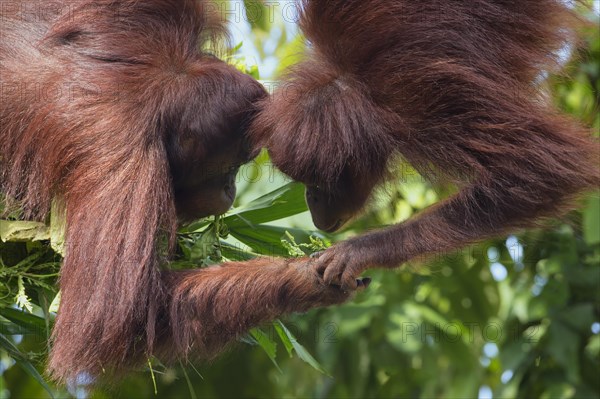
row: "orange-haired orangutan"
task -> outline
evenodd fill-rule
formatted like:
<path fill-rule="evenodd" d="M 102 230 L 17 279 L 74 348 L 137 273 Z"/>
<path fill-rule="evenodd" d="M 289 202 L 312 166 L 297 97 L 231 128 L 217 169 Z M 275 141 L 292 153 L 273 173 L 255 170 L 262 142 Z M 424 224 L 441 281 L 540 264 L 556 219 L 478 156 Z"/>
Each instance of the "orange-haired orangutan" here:
<path fill-rule="evenodd" d="M 576 195 L 599 184 L 598 143 L 590 138 L 589 131 L 555 110 L 541 91 L 544 76 L 560 67 L 557 53 L 573 40 L 579 20 L 564 0 L 434 0 L 423 2 L 400 0 L 302 0 L 301 28 L 310 44 L 307 60 L 292 68 L 272 98 L 262 101 L 262 108 L 251 129 L 254 138 L 268 147 L 273 161 L 283 172 L 307 185 L 306 198 L 316 226 L 327 231 L 336 231 L 363 208 L 374 188 L 386 180 L 391 160 L 401 156 L 426 176 L 439 175 L 462 185 L 459 193 L 401 224 L 362 235 L 336 245 L 321 254 L 316 265 L 326 282 L 340 284 L 349 289 L 355 285 L 354 278 L 369 266 L 393 268 L 416 256 L 454 249 L 472 242 L 532 224 L 538 218 L 558 215 L 568 209 Z"/>
<path fill-rule="evenodd" d="M 292 262 L 260 260 L 186 272 L 160 271 L 159 266 L 172 251 L 177 221 L 222 213 L 229 208 L 235 195 L 234 177 L 238 166 L 253 157 L 244 134 L 255 110 L 254 103 L 265 96 L 264 89 L 256 82 L 202 50 L 202 46 L 223 33 L 223 27 L 200 0 L 97 0 L 91 1 L 37 2 L 14 1 L 2 4 L 0 31 L 0 190 L 20 202 L 26 218 L 45 218 L 55 195 L 63 198 L 66 211 L 66 252 L 60 278 L 61 304 L 53 332 L 49 371 L 59 381 L 71 381 L 79 375 L 97 375 L 135 365 L 149 355 L 185 356 L 189 352 L 208 357 L 251 327 L 282 314 L 340 302 L 348 297 L 337 287 L 327 286 L 306 259 Z"/>

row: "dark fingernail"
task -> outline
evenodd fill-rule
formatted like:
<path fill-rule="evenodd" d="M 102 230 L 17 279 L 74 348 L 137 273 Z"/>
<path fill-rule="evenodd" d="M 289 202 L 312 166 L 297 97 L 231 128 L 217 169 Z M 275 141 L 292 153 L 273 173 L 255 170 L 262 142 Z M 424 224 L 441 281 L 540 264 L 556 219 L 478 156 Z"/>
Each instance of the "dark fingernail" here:
<path fill-rule="evenodd" d="M 368 278 L 357 279 L 357 287 L 362 288 L 367 288 L 370 284 L 372 280 L 373 279 L 366 277 Z"/>

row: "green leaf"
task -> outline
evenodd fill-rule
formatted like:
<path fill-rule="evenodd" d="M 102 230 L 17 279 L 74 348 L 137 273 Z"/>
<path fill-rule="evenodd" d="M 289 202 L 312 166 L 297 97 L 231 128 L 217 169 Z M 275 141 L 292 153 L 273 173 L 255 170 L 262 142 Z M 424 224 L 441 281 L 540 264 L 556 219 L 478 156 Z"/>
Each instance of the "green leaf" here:
<path fill-rule="evenodd" d="M 211 218 L 204 218 L 186 225 L 183 225 L 178 231 L 179 234 L 191 234 L 200 232 L 212 223 L 213 223 L 213 219 Z"/>
<path fill-rule="evenodd" d="M 44 319 L 35 315 L 11 308 L 0 307 L 0 315 L 5 318 L 17 325 L 26 329 L 32 332 L 39 332 L 46 331 L 46 323 Z"/>
<path fill-rule="evenodd" d="M 304 185 L 297 183 L 290 183 L 244 205 L 233 210 L 224 220 L 231 229 L 238 226 L 250 226 L 275 221 L 301 213 L 308 210 L 304 197 Z"/>
<path fill-rule="evenodd" d="M 332 377 L 297 340 L 289 330 L 285 326 L 280 320 L 278 323 L 286 336 L 287 336 L 299 358 L 321 373 L 330 377 Z"/>
<path fill-rule="evenodd" d="M 7 338 L 4 335 L 0 334 L 0 347 L 4 349 L 15 361 L 16 363 L 32 377 L 45 389 L 52 398 L 55 398 L 52 391 L 41 375 L 25 355 L 21 353 L 13 343 Z"/>
<path fill-rule="evenodd" d="M 308 210 L 304 197 L 304 185 L 297 183 L 290 183 L 279 188 L 244 205 L 230 211 L 222 220 L 227 226 L 235 228 L 239 226 L 248 227 L 278 220 L 304 212 Z M 178 229 L 180 234 L 187 234 L 198 233 L 211 224 L 212 219 L 202 219 Z"/>
<path fill-rule="evenodd" d="M 57 313 L 60 305 L 61 294 L 60 290 L 55 296 L 50 305 L 48 309 L 48 312 Z"/>
<path fill-rule="evenodd" d="M 50 235 L 49 228 L 45 224 L 37 222 L 21 221 L 14 221 L 0 220 L 0 240 L 7 242 L 11 241 L 15 242 L 28 241 L 35 241 L 50 240 Z"/>
<path fill-rule="evenodd" d="M 255 339 L 258 344 L 264 351 L 279 371 L 282 372 L 276 360 L 277 344 L 272 340 L 259 328 L 255 328 L 250 331 L 251 336 Z"/>
<path fill-rule="evenodd" d="M 258 254 L 251 252 L 230 244 L 222 241 L 221 244 L 221 251 L 224 258 L 234 261 L 245 261 L 250 260 L 256 258 Z"/>
<path fill-rule="evenodd" d="M 14 323 L 8 321 L 0 320 L 0 331 L 1 331 L 7 335 L 22 335 L 26 333 L 27 333 L 31 332 L 27 330 L 26 329 L 19 326 Z"/>
<path fill-rule="evenodd" d="M 63 202 L 59 199 L 55 199 L 52 203 L 50 218 L 50 226 L 49 230 L 51 247 L 58 254 L 64 255 L 65 236 L 66 214 Z"/>
<path fill-rule="evenodd" d="M 282 239 L 286 236 L 286 232 L 290 232 L 299 242 L 310 242 L 310 234 L 303 230 L 286 228 L 266 225 L 248 226 L 238 226 L 234 227 L 230 225 L 230 231 L 231 235 L 243 243 L 247 245 L 259 254 L 272 256 L 289 257 L 289 252 L 282 243 Z"/>
<path fill-rule="evenodd" d="M 202 232 L 200 239 L 195 242 L 191 249 L 190 256 L 190 261 L 203 261 L 209 258 L 217 259 L 221 255 L 217 253 L 220 241 L 216 230 L 217 226 L 213 223 L 209 228 Z"/>
<path fill-rule="evenodd" d="M 292 342 L 289 337 L 284 330 L 283 323 L 279 320 L 278 320 L 273 323 L 273 326 L 284 346 L 290 357 L 294 356 L 293 355 L 294 346 Z"/>

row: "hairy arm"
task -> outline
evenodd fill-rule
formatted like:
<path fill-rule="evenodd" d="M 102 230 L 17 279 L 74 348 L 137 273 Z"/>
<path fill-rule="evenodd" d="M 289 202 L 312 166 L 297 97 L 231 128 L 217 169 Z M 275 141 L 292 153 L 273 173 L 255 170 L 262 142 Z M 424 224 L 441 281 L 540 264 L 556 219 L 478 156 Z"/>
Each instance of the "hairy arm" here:
<path fill-rule="evenodd" d="M 175 356 L 186 356 L 191 353 L 203 358 L 210 358 L 220 352 L 226 345 L 252 328 L 286 314 L 294 312 L 304 312 L 316 307 L 333 305 L 345 302 L 352 295 L 339 287 L 326 284 L 312 266 L 313 260 L 304 258 L 293 260 L 261 258 L 250 261 L 231 263 L 199 270 L 187 271 L 165 271 L 162 276 L 170 296 L 165 310 L 169 325 L 163 333 L 161 339 L 164 350 L 159 350 L 159 356 L 169 359 Z M 355 280 L 354 289 L 367 285 L 369 281 Z M 176 350 L 172 351 L 173 343 Z"/>

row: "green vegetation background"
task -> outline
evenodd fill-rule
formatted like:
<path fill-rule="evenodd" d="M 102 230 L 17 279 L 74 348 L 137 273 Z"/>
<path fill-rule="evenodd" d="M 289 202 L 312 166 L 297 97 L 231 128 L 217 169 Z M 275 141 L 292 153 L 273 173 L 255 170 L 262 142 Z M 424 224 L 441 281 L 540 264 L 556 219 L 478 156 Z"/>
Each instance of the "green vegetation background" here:
<path fill-rule="evenodd" d="M 154 372 L 143 370 L 112 389 L 91 394 L 99 398 L 301 397 L 396 398 L 599 398 L 600 392 L 600 202 L 597 192 L 582 201 L 580 210 L 539 230 L 533 230 L 468 247 L 460 251 L 410 264 L 396 271 L 368 271 L 375 283 L 350 304 L 288 317 L 255 331 L 220 358 L 210 363 L 164 368 L 156 358 L 149 362 Z M 257 255 L 297 255 L 323 246 L 319 239 L 331 243 L 381 225 L 399 222 L 448 194 L 448 188 L 431 186 L 405 165 L 398 165 L 399 179 L 377 195 L 368 213 L 338 235 L 328 236 L 314 231 L 302 197 L 302 187 L 289 182 L 271 167 L 265 153 L 256 162 L 244 168 L 238 177 L 240 190 L 235 209 L 222 219 L 203 221 L 181 228 L 179 256 L 173 267 L 196 267 L 230 259 L 243 259 Z M 45 225 L 19 222 L 18 215 L 0 222 L 0 398 L 27 398 L 68 397 L 68 393 L 43 378 L 47 339 L 55 311 L 55 285 L 61 254 L 60 217 L 55 214 Z M 585 49 L 569 65 L 568 76 L 552 77 L 549 82 L 557 105 L 589 125 L 599 129 L 600 36 L 597 28 L 588 29 Z M 265 16 L 250 19 L 250 33 L 236 51 L 252 48 L 261 62 L 267 60 L 278 71 L 298 60 L 304 42 L 277 14 L 272 22 Z M 237 58 L 236 63 L 258 77 L 251 59 Z M 253 9 L 256 17 L 256 2 L 244 2 Z M 83 397 L 86 391 L 71 392 Z"/>

